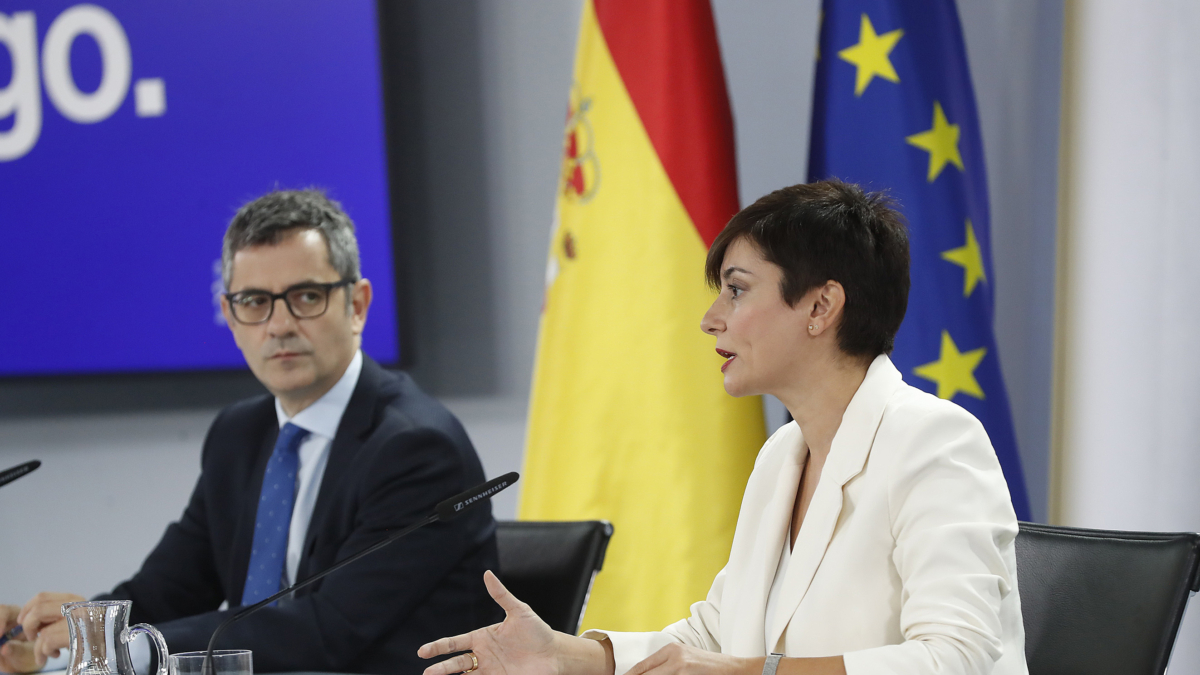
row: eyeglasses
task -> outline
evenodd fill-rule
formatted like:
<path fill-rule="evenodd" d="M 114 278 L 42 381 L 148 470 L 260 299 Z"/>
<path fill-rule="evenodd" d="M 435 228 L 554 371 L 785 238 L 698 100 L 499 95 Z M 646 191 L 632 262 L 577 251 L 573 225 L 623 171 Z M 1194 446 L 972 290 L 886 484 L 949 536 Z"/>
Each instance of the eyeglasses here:
<path fill-rule="evenodd" d="M 295 319 L 307 319 L 316 318 L 324 314 L 328 307 L 329 297 L 333 289 L 354 284 L 354 280 L 344 279 L 338 282 L 326 283 L 303 283 L 294 285 L 277 294 L 261 290 L 250 290 L 224 294 L 234 318 L 240 323 L 252 325 L 264 323 L 271 318 L 276 300 L 282 299 Z"/>

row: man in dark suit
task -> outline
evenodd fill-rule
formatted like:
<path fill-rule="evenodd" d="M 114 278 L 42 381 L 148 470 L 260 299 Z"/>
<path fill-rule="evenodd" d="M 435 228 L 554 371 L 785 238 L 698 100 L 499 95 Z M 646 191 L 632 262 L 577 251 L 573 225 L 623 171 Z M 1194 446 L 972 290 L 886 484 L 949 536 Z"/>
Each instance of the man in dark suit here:
<path fill-rule="evenodd" d="M 231 222 L 223 246 L 225 293 L 221 308 L 249 368 L 272 394 L 236 403 L 219 413 L 204 442 L 201 476 L 182 518 L 168 529 L 139 572 L 103 598 L 132 600 L 131 621 L 152 623 L 162 631 L 172 652 L 203 649 L 216 626 L 233 611 L 305 578 L 427 516 L 438 502 L 485 479 L 479 459 L 457 419 L 404 375 L 387 372 L 359 350 L 371 297 L 371 283 L 361 277 L 352 223 L 337 204 L 315 191 L 273 192 L 243 207 Z M 498 619 L 482 581 L 483 570 L 497 568 L 495 525 L 487 505 L 451 522 L 431 525 L 234 625 L 223 634 L 217 647 L 253 649 L 256 671 L 325 671 L 367 673 L 418 673 L 429 664 L 415 657 L 418 645 L 442 635 L 463 633 Z M 0 607 L 1 623 L 24 625 L 25 635 L 0 650 L 0 671 L 34 671 L 68 642 L 59 606 L 80 596 L 43 592 L 23 608 Z"/>

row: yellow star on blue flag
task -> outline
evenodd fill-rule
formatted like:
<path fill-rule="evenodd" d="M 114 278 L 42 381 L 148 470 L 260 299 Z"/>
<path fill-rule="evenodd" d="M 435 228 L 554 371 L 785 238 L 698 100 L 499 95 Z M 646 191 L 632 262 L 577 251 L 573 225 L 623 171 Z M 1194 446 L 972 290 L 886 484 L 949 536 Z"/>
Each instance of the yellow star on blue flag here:
<path fill-rule="evenodd" d="M 984 424 L 1003 468 L 1018 517 L 1029 520 L 1030 510 L 1006 391 L 995 346 L 993 293 L 987 282 L 991 274 L 990 217 L 982 138 L 955 0 L 824 0 L 818 52 L 840 57 L 817 61 L 809 163 L 809 180 L 838 177 L 874 190 L 885 189 L 902 205 L 910 225 L 911 285 L 907 314 L 890 357 L 909 383 L 966 408 Z"/>
<path fill-rule="evenodd" d="M 947 163 L 951 163 L 961 171 L 964 168 L 958 148 L 960 132 L 959 125 L 949 123 L 939 102 L 934 101 L 932 127 L 928 130 L 908 136 L 906 140 L 909 144 L 929 152 L 927 180 L 932 183 L 940 174 Z"/>
<path fill-rule="evenodd" d="M 960 392 L 981 399 L 987 398 L 974 375 L 974 371 L 987 353 L 987 347 L 982 347 L 961 353 L 947 330 L 942 332 L 939 360 L 917 367 L 912 371 L 917 375 L 937 383 L 937 397 L 950 400 Z"/>
<path fill-rule="evenodd" d="M 888 56 L 904 33 L 901 29 L 890 31 L 882 35 L 877 34 L 868 16 L 864 13 L 861 18 L 859 42 L 838 52 L 840 58 L 856 66 L 855 95 L 860 97 L 875 76 L 877 76 L 895 83 L 901 81 Z"/>
<path fill-rule="evenodd" d="M 942 258 L 963 268 L 963 296 L 969 298 L 979 282 L 986 282 L 986 273 L 983 262 L 982 254 L 970 220 L 966 219 L 965 245 L 942 252 Z"/>

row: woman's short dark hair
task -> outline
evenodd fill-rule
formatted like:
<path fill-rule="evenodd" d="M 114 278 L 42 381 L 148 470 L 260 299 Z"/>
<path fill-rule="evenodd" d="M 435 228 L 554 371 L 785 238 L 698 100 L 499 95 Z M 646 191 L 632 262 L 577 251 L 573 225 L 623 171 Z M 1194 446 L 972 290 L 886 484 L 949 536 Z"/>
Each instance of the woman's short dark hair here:
<path fill-rule="evenodd" d="M 885 194 L 864 192 L 859 186 L 834 179 L 788 187 L 770 193 L 733 216 L 709 249 L 705 272 L 710 285 L 721 288 L 721 269 L 726 251 L 735 241 L 746 237 L 766 260 L 782 269 L 781 296 L 793 308 L 807 292 L 832 280 L 842 284 L 846 297 L 842 320 L 837 332 L 839 349 L 848 355 L 870 357 L 892 352 L 895 335 L 904 319 L 910 285 L 908 233 L 904 218 Z"/>

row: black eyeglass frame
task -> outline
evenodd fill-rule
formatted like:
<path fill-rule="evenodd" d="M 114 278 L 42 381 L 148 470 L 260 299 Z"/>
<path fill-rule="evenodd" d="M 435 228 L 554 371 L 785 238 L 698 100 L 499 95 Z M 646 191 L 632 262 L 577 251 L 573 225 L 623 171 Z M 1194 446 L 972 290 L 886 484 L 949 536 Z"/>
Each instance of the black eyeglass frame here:
<path fill-rule="evenodd" d="M 263 290 L 247 290 L 222 294 L 229 304 L 231 313 L 236 321 L 244 325 L 259 325 L 267 322 L 272 318 L 276 301 L 282 299 L 290 314 L 297 320 L 312 319 L 318 318 L 327 312 L 331 293 L 334 289 L 355 284 L 357 280 L 351 279 L 343 279 L 336 282 L 304 282 L 290 286 L 279 293 L 273 293 Z M 320 313 L 309 316 L 298 316 L 287 297 L 290 293 L 304 289 L 321 289 L 325 294 L 325 306 Z M 237 304 L 236 297 L 250 294 L 266 296 L 270 300 L 269 311 L 264 319 L 251 322 L 245 321 L 238 316 L 236 308 Z"/>

